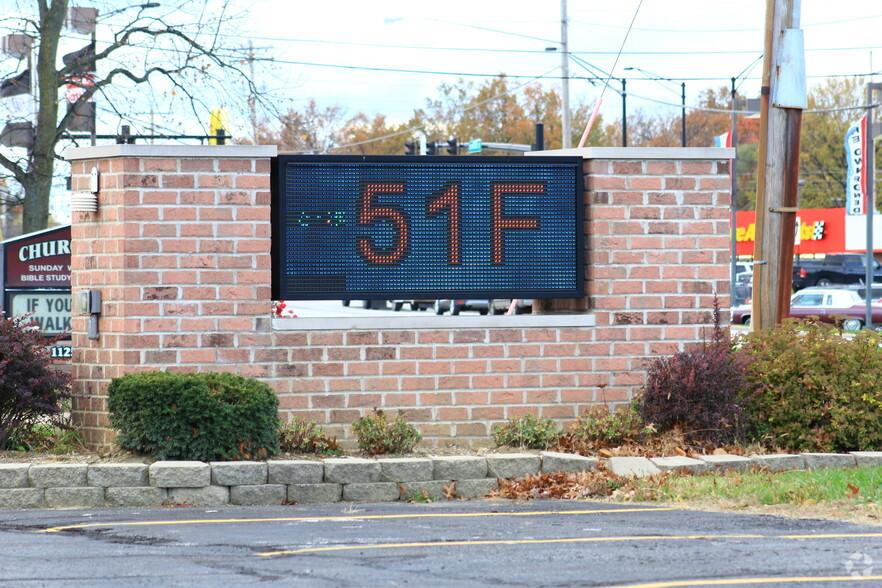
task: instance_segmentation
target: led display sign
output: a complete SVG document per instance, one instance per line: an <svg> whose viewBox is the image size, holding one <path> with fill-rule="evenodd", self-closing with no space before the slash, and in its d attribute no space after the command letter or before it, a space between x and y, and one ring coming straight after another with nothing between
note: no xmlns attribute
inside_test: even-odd
<svg viewBox="0 0 882 588"><path fill-rule="evenodd" d="M584 295L582 252L582 157L514 157L278 156L273 164L273 298L279 300L483 297L566 298Z"/></svg>

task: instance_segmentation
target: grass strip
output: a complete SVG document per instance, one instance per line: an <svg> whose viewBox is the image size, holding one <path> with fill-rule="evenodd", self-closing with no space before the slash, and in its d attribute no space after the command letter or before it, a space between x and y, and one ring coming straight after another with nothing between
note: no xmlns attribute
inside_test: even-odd
<svg viewBox="0 0 882 588"><path fill-rule="evenodd" d="M882 467L870 468L859 468L771 472L763 470L733 471L695 475L665 475L639 479L626 497L631 500L666 501L701 501L732 500L748 504L770 505L781 504L815 504L829 502L851 501L856 504L882 505Z"/></svg>

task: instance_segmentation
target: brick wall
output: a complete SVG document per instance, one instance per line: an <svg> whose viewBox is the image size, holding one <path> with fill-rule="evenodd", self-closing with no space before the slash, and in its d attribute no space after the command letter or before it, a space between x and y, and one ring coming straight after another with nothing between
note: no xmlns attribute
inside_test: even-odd
<svg viewBox="0 0 882 588"><path fill-rule="evenodd" d="M117 145L73 150L65 154L73 163L74 189L85 189L92 165L101 171L98 213L74 212L72 232L72 292L98 288L104 299L99 341L86 338L86 317L73 318L75 416L91 444L107 444L113 436L106 428L106 388L111 378L137 370L234 371L266 381L279 393L283 419L298 416L317 420L338 436L349 437L351 422L374 407L404 410L431 444L486 444L493 423L529 412L568 423L593 402L625 402L642 386L647 358L676 351L700 339L709 322L714 291L727 306L729 238L728 150L609 148L545 152L585 156L586 188L586 299L541 301L534 316L429 320L361 321L270 318L269 159L276 151L270 147L201 147Z"/></svg>

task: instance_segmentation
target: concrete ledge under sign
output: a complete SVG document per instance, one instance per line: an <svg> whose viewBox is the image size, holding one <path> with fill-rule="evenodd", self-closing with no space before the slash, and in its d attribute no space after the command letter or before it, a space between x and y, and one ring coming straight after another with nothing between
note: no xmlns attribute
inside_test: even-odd
<svg viewBox="0 0 882 588"><path fill-rule="evenodd" d="M427 329L498 328L502 329L519 328L591 327L596 326L595 314L554 314L556 315L464 316L438 316L406 317L391 316L375 317L334 317L312 318L274 318L272 325L274 330L283 331L287 330L300 331L325 330L368 330L372 331L388 329Z"/></svg>

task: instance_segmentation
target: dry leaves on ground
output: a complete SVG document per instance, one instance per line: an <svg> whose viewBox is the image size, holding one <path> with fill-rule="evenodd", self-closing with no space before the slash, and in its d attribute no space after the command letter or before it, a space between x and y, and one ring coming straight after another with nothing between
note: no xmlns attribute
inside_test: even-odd
<svg viewBox="0 0 882 588"><path fill-rule="evenodd" d="M487 496L494 498L523 499L571 499L608 497L627 484L631 483L630 479L616 475L604 468L599 468L594 470L575 473L559 473L531 475L522 478L507 480L498 480L499 487Z"/></svg>

